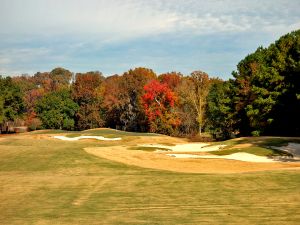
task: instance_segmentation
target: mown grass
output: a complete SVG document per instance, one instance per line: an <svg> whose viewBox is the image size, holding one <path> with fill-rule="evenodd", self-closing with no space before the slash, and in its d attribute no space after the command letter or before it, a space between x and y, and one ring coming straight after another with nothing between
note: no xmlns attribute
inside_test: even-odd
<svg viewBox="0 0 300 225"><path fill-rule="evenodd" d="M299 224L300 218L300 171L281 171L222 175L210 174L188 174L140 168L110 161L87 154L82 148L90 146L110 147L113 143L87 141L71 142L52 140L22 138L22 135L4 137L0 142L0 224L7 224Z"/></svg>

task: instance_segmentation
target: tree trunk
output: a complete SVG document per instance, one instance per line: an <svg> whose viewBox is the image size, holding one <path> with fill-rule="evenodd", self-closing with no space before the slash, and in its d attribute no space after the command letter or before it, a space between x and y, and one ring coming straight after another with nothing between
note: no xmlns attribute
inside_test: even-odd
<svg viewBox="0 0 300 225"><path fill-rule="evenodd" d="M199 135L201 136L202 135L201 131L202 125L202 105L201 96L199 96Z"/></svg>
<svg viewBox="0 0 300 225"><path fill-rule="evenodd" d="M201 124L199 124L199 135L201 136L202 135L201 128Z"/></svg>

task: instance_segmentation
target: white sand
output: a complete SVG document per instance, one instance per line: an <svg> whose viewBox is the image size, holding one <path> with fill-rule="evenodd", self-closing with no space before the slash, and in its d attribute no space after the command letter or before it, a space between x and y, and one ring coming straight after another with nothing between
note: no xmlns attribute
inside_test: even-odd
<svg viewBox="0 0 300 225"><path fill-rule="evenodd" d="M82 139L94 139L106 141L114 141L121 140L121 138L106 138L102 136L83 136L75 137L71 138L63 136L54 136L54 138L67 141L76 141Z"/></svg>
<svg viewBox="0 0 300 225"><path fill-rule="evenodd" d="M164 145L154 144L140 145L140 146L144 147L148 147L165 148L171 150L169 151L180 152L206 152L219 150L221 148L226 146L227 145L223 145L207 146L210 144L202 143L190 143L188 144L179 144L174 146L170 146ZM160 150L158 149L158 151L162 151Z"/></svg>
<svg viewBox="0 0 300 225"><path fill-rule="evenodd" d="M228 155L221 156L213 155L201 155L183 154L166 154L169 156L179 158L197 158L216 159L226 159L243 161L248 162L261 162L265 163L276 162L275 160L262 156L257 156L253 154L245 153L239 152L241 153L236 153Z"/></svg>
<svg viewBox="0 0 300 225"><path fill-rule="evenodd" d="M298 157L296 158L300 157L300 145L299 143L295 143L289 142L287 146L283 146L279 147L275 146L271 146L272 150L273 149L284 151L290 153L295 157L293 158Z"/></svg>

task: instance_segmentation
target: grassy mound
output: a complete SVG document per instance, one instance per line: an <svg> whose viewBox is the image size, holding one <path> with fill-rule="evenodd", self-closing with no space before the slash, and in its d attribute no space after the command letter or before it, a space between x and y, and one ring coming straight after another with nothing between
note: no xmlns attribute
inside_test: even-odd
<svg viewBox="0 0 300 225"><path fill-rule="evenodd" d="M277 149L272 149L272 146L287 146L289 142L300 143L300 138L277 137L245 137L241 138L238 138L225 141L216 143L214 144L219 144L226 145L226 147L218 151L209 152L212 154L219 155L226 155L235 153L240 152L244 152L257 155L260 156L292 156L292 155L284 151L276 150Z"/></svg>
<svg viewBox="0 0 300 225"><path fill-rule="evenodd" d="M111 138L129 136L159 136L159 134L151 133L128 132L107 128L98 128L96 129L92 129L81 131L74 131L54 130L43 130L31 132L33 134L58 134L63 133L68 135L65 136L70 137L77 137L82 135L91 136L102 136L107 138Z"/></svg>

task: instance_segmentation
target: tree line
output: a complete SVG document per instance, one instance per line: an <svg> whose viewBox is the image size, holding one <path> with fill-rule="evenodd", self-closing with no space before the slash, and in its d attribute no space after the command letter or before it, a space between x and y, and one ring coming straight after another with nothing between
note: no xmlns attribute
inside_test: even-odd
<svg viewBox="0 0 300 225"><path fill-rule="evenodd" d="M146 68L139 68L131 69L123 74L104 77L101 72L73 73L65 68L56 68L49 72L39 72L31 76L0 77L0 123L13 122L16 126L27 125L31 130L40 129L52 129L81 130L102 127L108 127L128 131L153 132L171 135L193 135L208 131L216 138L222 139L229 138L234 135L279 135L300 136L300 30L285 35L267 48L259 47L255 52L250 54L238 63L237 70L232 73L233 78L226 81L211 77L203 71L195 71L185 76L177 71L158 75L153 70Z"/></svg>

